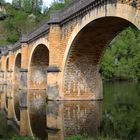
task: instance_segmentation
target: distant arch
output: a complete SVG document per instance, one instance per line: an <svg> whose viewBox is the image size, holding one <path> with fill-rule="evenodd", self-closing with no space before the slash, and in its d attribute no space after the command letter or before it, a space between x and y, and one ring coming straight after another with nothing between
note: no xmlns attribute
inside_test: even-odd
<svg viewBox="0 0 140 140"><path fill-rule="evenodd" d="M38 44L38 46L33 47L32 53L31 53L29 61L29 75L28 75L29 77L28 81L29 89L46 89L47 85L47 69L49 65L49 51L48 47L44 44Z"/></svg>

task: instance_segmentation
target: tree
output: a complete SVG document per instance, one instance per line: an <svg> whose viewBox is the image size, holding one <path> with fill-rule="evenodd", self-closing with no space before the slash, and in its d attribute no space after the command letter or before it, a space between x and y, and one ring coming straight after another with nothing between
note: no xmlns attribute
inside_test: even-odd
<svg viewBox="0 0 140 140"><path fill-rule="evenodd" d="M136 80L140 79L140 44L140 32L133 28L130 27L123 31L115 38L107 49L105 54L102 60L102 73L105 78L114 79L124 79L128 80L128 79L132 80Z"/></svg>
<svg viewBox="0 0 140 140"><path fill-rule="evenodd" d="M12 3L12 5L16 8L20 10L22 10L23 1L25 0L13 0Z"/></svg>
<svg viewBox="0 0 140 140"><path fill-rule="evenodd" d="M0 6L3 6L5 4L5 0L0 0Z"/></svg>

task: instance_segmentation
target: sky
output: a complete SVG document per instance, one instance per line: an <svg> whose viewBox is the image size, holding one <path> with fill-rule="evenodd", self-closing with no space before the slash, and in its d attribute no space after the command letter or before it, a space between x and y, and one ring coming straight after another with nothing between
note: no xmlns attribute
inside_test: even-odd
<svg viewBox="0 0 140 140"><path fill-rule="evenodd" d="M44 5L48 7L49 7L49 5L54 1L52 0L43 0ZM12 2L12 0L4 0L7 2Z"/></svg>

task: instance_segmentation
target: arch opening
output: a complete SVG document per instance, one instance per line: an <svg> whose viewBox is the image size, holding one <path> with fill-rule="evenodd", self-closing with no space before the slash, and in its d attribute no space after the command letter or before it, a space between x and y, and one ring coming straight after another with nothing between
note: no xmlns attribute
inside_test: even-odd
<svg viewBox="0 0 140 140"><path fill-rule="evenodd" d="M34 51L31 58L30 66L29 71L30 69L29 74L29 88L32 89L46 89L47 85L47 70L49 63L49 51L47 47L45 45L41 44L37 46Z"/></svg>
<svg viewBox="0 0 140 140"><path fill-rule="evenodd" d="M82 28L73 41L70 47L65 65L64 76L64 98L73 99L90 100L101 99L102 97L102 80L100 74L100 66L101 58L110 42L116 37L116 35L126 28L130 26L134 26L133 24L126 20L122 18L118 17L113 17L109 16L111 17L103 17L95 20L86 25L84 28Z"/></svg>
<svg viewBox="0 0 140 140"><path fill-rule="evenodd" d="M19 87L20 81L20 76L21 62L21 53L19 53L16 57L15 61L15 65L14 76L14 81L15 87Z"/></svg>
<svg viewBox="0 0 140 140"><path fill-rule="evenodd" d="M9 81L8 77L9 79L9 71L8 73L9 69L9 58L7 58L6 63L6 72L5 70L6 74L5 72L5 78L8 85L8 79Z"/></svg>
<svg viewBox="0 0 140 140"><path fill-rule="evenodd" d="M7 58L7 60L6 60L5 81L7 85L9 83L9 58ZM8 109L8 96L7 96L7 89L6 89L6 92L5 92L5 109L7 110ZM6 88L7 88L7 87Z"/></svg>
<svg viewBox="0 0 140 140"><path fill-rule="evenodd" d="M20 85L20 76L21 62L21 53L18 53L15 59L14 75L14 96L13 94L14 98L14 107L15 115L15 119L17 122L20 121L20 109L19 98L19 94L18 90Z"/></svg>

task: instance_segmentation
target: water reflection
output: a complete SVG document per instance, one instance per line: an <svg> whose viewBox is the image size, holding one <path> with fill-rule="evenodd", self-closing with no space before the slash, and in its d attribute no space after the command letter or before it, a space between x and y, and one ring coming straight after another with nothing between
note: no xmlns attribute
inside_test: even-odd
<svg viewBox="0 0 140 140"><path fill-rule="evenodd" d="M0 86L0 107L3 111L7 106L7 114L9 118L13 117L14 118L19 115L20 133L23 135L30 135L39 137L43 140L63 140L67 137L79 134L84 135L82 134L87 134L90 136L98 136L100 135L104 137L108 136L122 140L133 140L131 139L139 140L140 136L140 101L139 103L140 97L140 84L132 83L128 83L105 83L104 86L103 116L102 113L102 102L96 101L76 101L54 102L52 101L46 102L46 90L32 90L28 91L26 90L22 91L16 90L12 87L11 88L4 86ZM18 109L20 105L20 110Z"/></svg>
<svg viewBox="0 0 140 140"><path fill-rule="evenodd" d="M1 109L7 111L8 107L8 101L7 90L7 86L5 85L0 85L0 96L1 102L0 103L1 103L0 107L1 105Z"/></svg>
<svg viewBox="0 0 140 140"><path fill-rule="evenodd" d="M46 139L47 136L46 131L46 94L45 90L30 90L28 94L28 102L30 122L33 134L38 137L44 139Z"/></svg>
<svg viewBox="0 0 140 140"><path fill-rule="evenodd" d="M104 98L103 113L103 117L102 121L101 130L103 136L107 136L115 138L122 140L139 140L140 138L140 95L140 83L130 82L107 82L109 83L104 83Z"/></svg>
<svg viewBox="0 0 140 140"><path fill-rule="evenodd" d="M0 105L1 109L7 106L7 109L10 115L10 117L17 118L17 123L20 124L20 133L26 135L30 135L41 138L43 140L64 140L65 137L67 137L80 134L83 135L83 134L87 134L91 136L98 136L99 134L99 128L101 120L102 112L102 102L94 101L72 101L58 102L50 101L46 102L46 91L44 90L26 90L22 91L14 88L14 87L8 88L10 87L1 87L0 101ZM2 105L6 102L7 102L7 105ZM6 96L8 100L6 101ZM8 109L8 104L9 104L9 108Z"/></svg>
<svg viewBox="0 0 140 140"><path fill-rule="evenodd" d="M5 108L7 112L8 106L8 98L7 93L7 89L6 85L4 85L4 89L5 97Z"/></svg>
<svg viewBox="0 0 140 140"><path fill-rule="evenodd" d="M15 115L15 119L17 122L20 121L20 111L19 98L19 90L16 88L11 89L13 90L13 96L14 100L13 98L14 104L14 110L15 112L14 111Z"/></svg>
<svg viewBox="0 0 140 140"><path fill-rule="evenodd" d="M53 139L52 138L56 140L63 140L65 136L66 137L81 134L79 135L87 134L90 136L98 136L99 134L99 129L101 118L102 109L101 111L102 102L84 101L67 101L65 102L48 102L47 109L47 115L46 113L47 119L48 137L49 140Z"/></svg>
<svg viewBox="0 0 140 140"><path fill-rule="evenodd" d="M4 110L5 106L5 99L4 86L2 84L0 87L0 97L1 101L0 102L1 106L0 104L1 110Z"/></svg>

